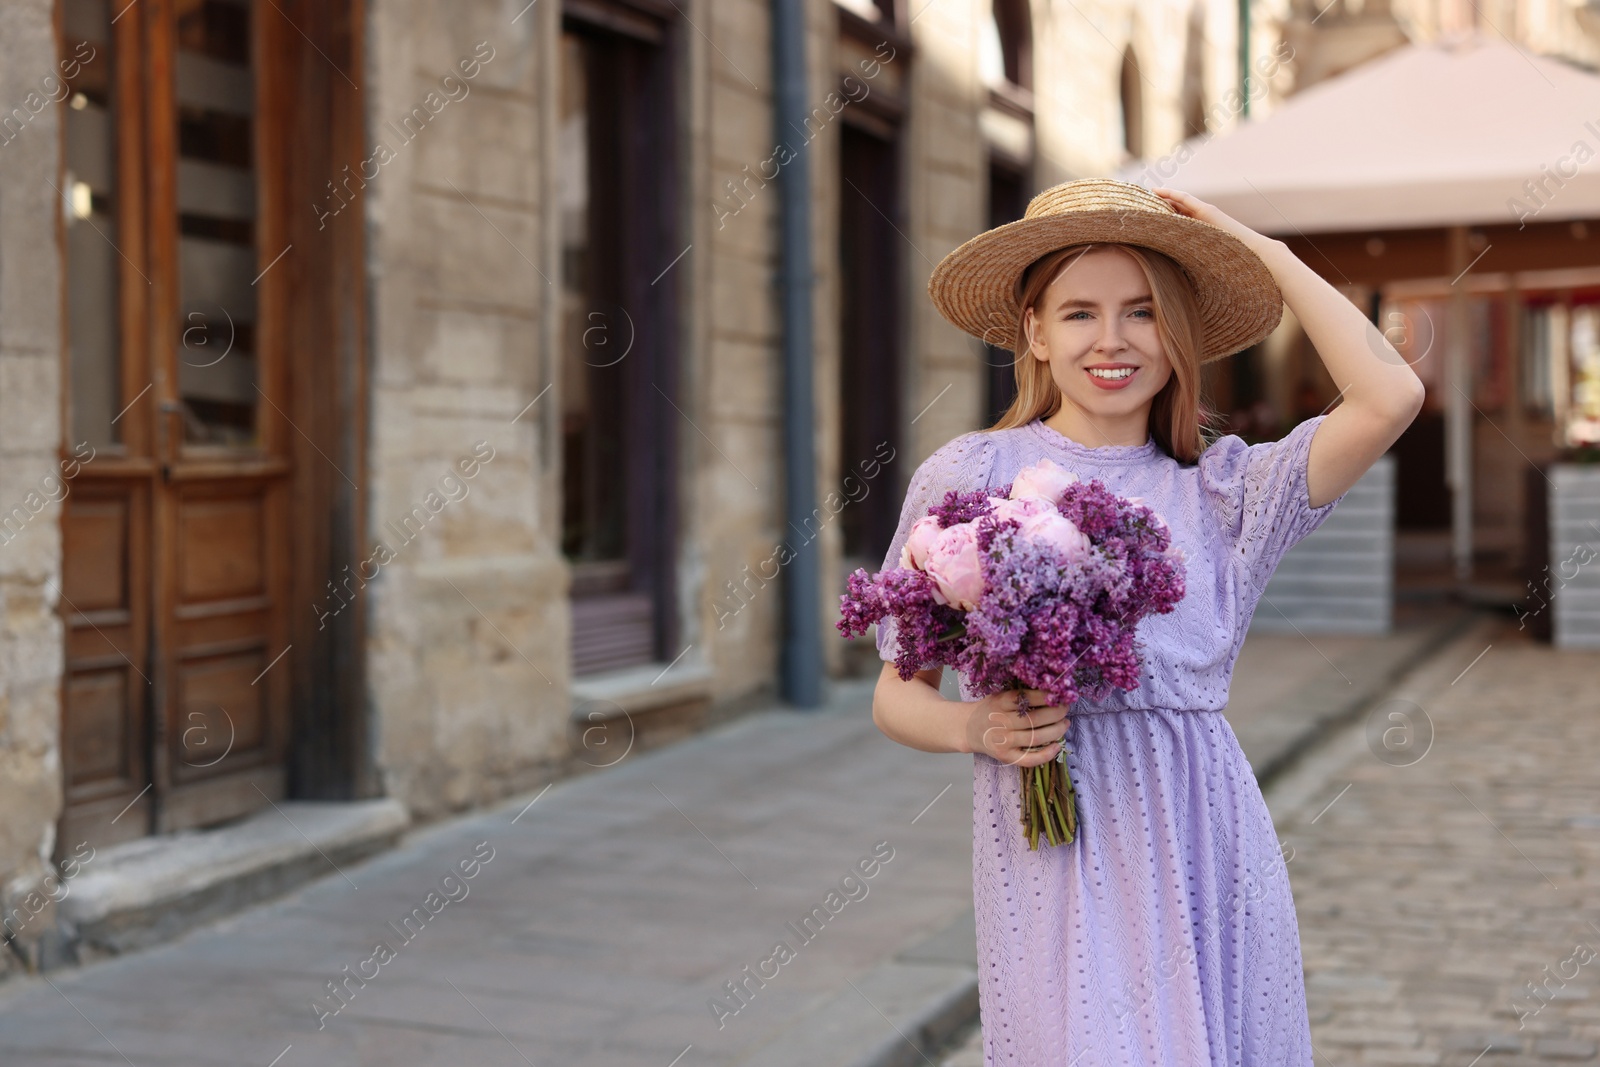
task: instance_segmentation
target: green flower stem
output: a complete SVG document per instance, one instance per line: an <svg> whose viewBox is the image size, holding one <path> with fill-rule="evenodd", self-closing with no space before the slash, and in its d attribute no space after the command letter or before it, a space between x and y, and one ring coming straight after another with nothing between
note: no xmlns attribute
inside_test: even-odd
<svg viewBox="0 0 1600 1067"><path fill-rule="evenodd" d="M1065 759L1067 751L1064 742L1056 757L1041 766L1019 768L1021 792L1021 822L1028 837L1030 850L1037 851L1041 831L1052 846L1075 841L1078 828L1075 791ZM1022 690L1028 687L1014 678L1007 687Z"/></svg>
<svg viewBox="0 0 1600 1067"><path fill-rule="evenodd" d="M1046 835L1051 845L1059 844L1055 825L1051 820L1044 788L1044 776L1037 773L1032 773L1031 777L1037 803L1036 807L1044 823ZM1036 767L1028 770L1036 772Z"/></svg>

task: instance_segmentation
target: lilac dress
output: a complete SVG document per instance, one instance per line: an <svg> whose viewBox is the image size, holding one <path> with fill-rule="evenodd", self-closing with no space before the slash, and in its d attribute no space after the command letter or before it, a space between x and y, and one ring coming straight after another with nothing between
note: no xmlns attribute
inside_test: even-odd
<svg viewBox="0 0 1600 1067"><path fill-rule="evenodd" d="M1029 850L1020 821L1019 770L984 754L974 754L973 865L984 1063L1020 1067L1313 1067L1297 922L1282 850L1252 771L1224 714L1233 666L1262 589L1286 551L1320 524L1339 501L1310 508L1306 485L1307 456L1320 416L1301 423L1279 441L1250 446L1231 434L1209 446L1195 465L1181 465L1154 444L1090 448L1036 421L1018 428L967 433L942 446L915 471L885 566L896 566L911 523L949 490L1001 486L1043 456L1124 496L1138 496L1165 519L1186 556L1186 595L1172 614L1149 616L1137 630L1145 671L1138 688L1070 709L1067 760L1076 789L1081 832L1071 845ZM882 658L894 658L893 625L884 624L876 637ZM961 678L963 699L977 699Z"/></svg>

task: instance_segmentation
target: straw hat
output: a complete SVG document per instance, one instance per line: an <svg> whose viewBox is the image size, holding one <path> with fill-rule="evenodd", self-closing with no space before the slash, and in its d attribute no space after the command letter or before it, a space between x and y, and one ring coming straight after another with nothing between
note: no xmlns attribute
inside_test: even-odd
<svg viewBox="0 0 1600 1067"><path fill-rule="evenodd" d="M1179 264L1194 286L1204 330L1203 363L1233 354L1265 338L1281 322L1283 297L1266 264L1234 235L1208 223L1181 215L1166 201L1140 186L1115 180L1094 178L1068 182L1045 190L1032 199L1023 218L979 234L946 256L930 277L929 294L936 307L953 324L981 340L1010 349L1020 315L1021 282L1026 267L1048 253L1072 245L1110 242L1138 245L1164 253Z"/></svg>

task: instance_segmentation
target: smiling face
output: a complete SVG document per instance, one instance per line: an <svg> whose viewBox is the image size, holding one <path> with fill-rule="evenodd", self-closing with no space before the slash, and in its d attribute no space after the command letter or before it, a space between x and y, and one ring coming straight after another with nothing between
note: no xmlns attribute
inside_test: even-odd
<svg viewBox="0 0 1600 1067"><path fill-rule="evenodd" d="M1097 246L1070 259L1043 292L1035 307L1025 310L1023 324L1033 358L1047 363L1063 400L1058 429L1094 447L1106 444L1141 444L1146 438L1151 404L1174 373L1159 336L1151 286L1141 266L1131 254L1114 246Z"/></svg>

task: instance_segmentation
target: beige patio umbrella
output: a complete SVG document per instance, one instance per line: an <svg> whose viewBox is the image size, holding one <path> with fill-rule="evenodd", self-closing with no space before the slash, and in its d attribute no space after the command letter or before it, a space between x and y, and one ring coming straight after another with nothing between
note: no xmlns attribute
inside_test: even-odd
<svg viewBox="0 0 1600 1067"><path fill-rule="evenodd" d="M1215 135L1200 134L1164 157L1128 163L1115 176L1148 186L1168 184L1207 200L1253 228L1269 235L1518 222L1528 211L1540 221L1600 217L1600 76L1555 58L1534 54L1499 38L1474 35L1448 42L1403 46L1290 97L1268 116Z"/></svg>
<svg viewBox="0 0 1600 1067"><path fill-rule="evenodd" d="M1169 185L1202 198L1260 232L1277 237L1386 229L1443 228L1450 232L1454 272L1468 270L1466 226L1600 218L1600 76L1493 36L1473 34L1433 43L1403 46L1290 97L1269 115L1214 135L1198 134L1164 157L1130 162L1114 176L1150 187ZM1459 582L1470 579L1472 547L1470 374L1464 348L1467 318L1464 287L1455 287L1446 357L1446 472L1452 495L1452 553Z"/></svg>

